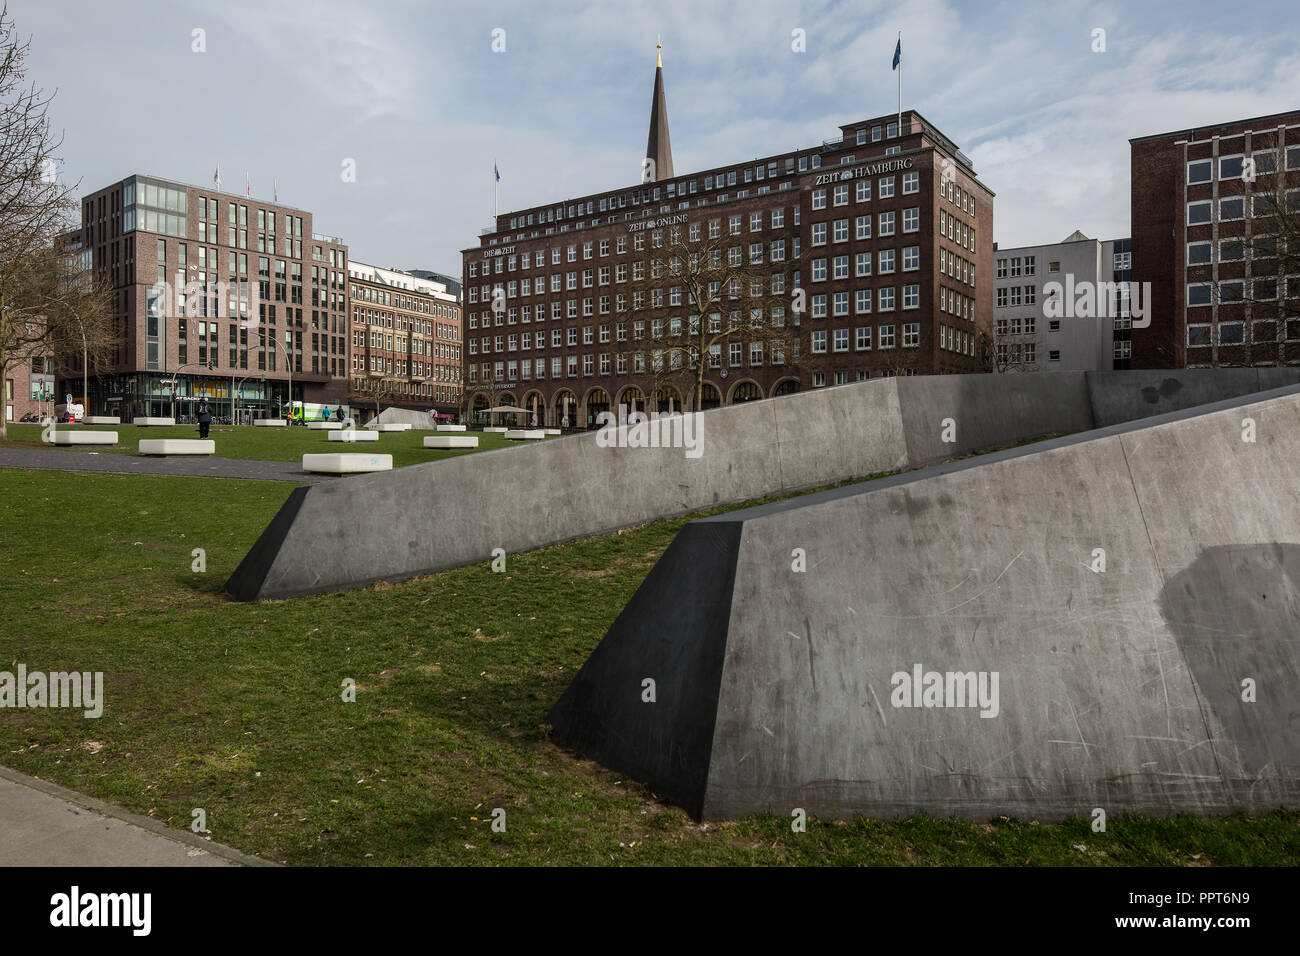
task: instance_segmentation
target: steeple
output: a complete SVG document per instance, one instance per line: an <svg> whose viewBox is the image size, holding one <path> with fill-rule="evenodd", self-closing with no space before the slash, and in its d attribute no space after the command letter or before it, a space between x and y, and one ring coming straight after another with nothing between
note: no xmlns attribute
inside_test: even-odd
<svg viewBox="0 0 1300 956"><path fill-rule="evenodd" d="M662 70L662 52L657 52L657 60L646 156L654 165L647 164L644 180L650 182L670 178L674 175ZM662 43L657 42L657 50L661 51Z"/></svg>

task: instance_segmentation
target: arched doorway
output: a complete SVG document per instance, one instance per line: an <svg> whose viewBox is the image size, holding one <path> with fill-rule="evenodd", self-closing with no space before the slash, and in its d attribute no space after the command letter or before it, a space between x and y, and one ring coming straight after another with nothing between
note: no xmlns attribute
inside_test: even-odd
<svg viewBox="0 0 1300 956"><path fill-rule="evenodd" d="M785 395L795 394L799 392L799 384L797 379L787 378L777 383L772 392L772 397L777 397Z"/></svg>
<svg viewBox="0 0 1300 956"><path fill-rule="evenodd" d="M704 410L720 407L721 403L721 397L718 388L713 384L709 382L704 382L702 389L701 409Z"/></svg>
<svg viewBox="0 0 1300 956"><path fill-rule="evenodd" d="M620 392L618 398L618 405L623 406L622 411L629 415L634 412L646 412L646 404L644 395L640 388L635 386L625 386Z"/></svg>
<svg viewBox="0 0 1300 956"><path fill-rule="evenodd" d="M656 411L661 414L678 413L683 412L683 404L680 394L674 386L661 386L656 389L654 403Z"/></svg>
<svg viewBox="0 0 1300 956"><path fill-rule="evenodd" d="M733 405L751 401L759 400L763 398L762 390L756 383L750 380L735 383L732 389L730 403Z"/></svg>
<svg viewBox="0 0 1300 956"><path fill-rule="evenodd" d="M599 427L598 416L603 413L610 411L611 405L609 393L600 387L593 387L587 394L584 402L585 410L585 423L587 428L594 428Z"/></svg>
<svg viewBox="0 0 1300 956"><path fill-rule="evenodd" d="M498 413L492 417L496 419L495 424L512 428L519 427L518 415L514 413ZM517 401L512 392L499 393L494 403L494 407L509 406L517 406Z"/></svg>
<svg viewBox="0 0 1300 956"><path fill-rule="evenodd" d="M541 428L546 426L546 409L544 400L540 392L536 390L532 390L524 396L522 406L528 410L527 414L523 416L529 427Z"/></svg>
<svg viewBox="0 0 1300 956"><path fill-rule="evenodd" d="M483 424L488 424L487 419L487 410L490 406L490 402L487 396L482 393L476 393L472 402L472 412L471 419L474 423Z"/></svg>
<svg viewBox="0 0 1300 956"><path fill-rule="evenodd" d="M565 387L555 394L552 406L552 420L556 421L561 428L567 428L576 427L578 406L575 394Z"/></svg>

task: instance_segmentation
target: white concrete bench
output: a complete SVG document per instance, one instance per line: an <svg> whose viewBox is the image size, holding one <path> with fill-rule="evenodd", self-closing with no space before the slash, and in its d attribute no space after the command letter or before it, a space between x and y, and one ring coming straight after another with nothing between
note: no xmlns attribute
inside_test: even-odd
<svg viewBox="0 0 1300 956"><path fill-rule="evenodd" d="M503 437L508 440L540 440L546 438L544 430L540 429L513 429L505 432Z"/></svg>
<svg viewBox="0 0 1300 956"><path fill-rule="evenodd" d="M467 426L454 424L439 424L436 428L437 431L442 432L464 432L467 430Z"/></svg>
<svg viewBox="0 0 1300 956"><path fill-rule="evenodd" d="M118 433L114 431L89 431L67 430L55 428L52 434L53 444L58 445L115 445L118 440Z"/></svg>
<svg viewBox="0 0 1300 956"><path fill-rule="evenodd" d="M325 453L323 454L303 454L302 465L304 471L321 473L338 474L360 473L392 470L392 456L388 454L361 454Z"/></svg>
<svg viewBox="0 0 1300 956"><path fill-rule="evenodd" d="M486 433L492 433L503 434L510 430L503 426L486 426L481 430Z"/></svg>
<svg viewBox="0 0 1300 956"><path fill-rule="evenodd" d="M276 418L271 419L254 419L253 425L261 427L287 427L287 420Z"/></svg>
<svg viewBox="0 0 1300 956"><path fill-rule="evenodd" d="M558 436L562 434L562 430L558 428L544 428L542 430L546 436Z"/></svg>
<svg viewBox="0 0 1300 956"><path fill-rule="evenodd" d="M313 421L308 423L307 427L311 430L339 430L343 428L343 423L335 421Z"/></svg>
<svg viewBox="0 0 1300 956"><path fill-rule="evenodd" d="M82 421L82 424L89 425L120 425L121 421L119 416L85 416Z"/></svg>
<svg viewBox="0 0 1300 956"><path fill-rule="evenodd" d="M331 442L374 442L379 440L379 433L372 431L361 431L354 429L352 430L332 431L327 434L327 440Z"/></svg>
<svg viewBox="0 0 1300 956"><path fill-rule="evenodd" d="M146 427L151 426L174 426L176 423L174 417L149 417L137 417L132 420L132 424L136 426Z"/></svg>
<svg viewBox="0 0 1300 956"><path fill-rule="evenodd" d="M140 440L138 444L139 453L143 455L210 455L215 453L215 441L208 439L154 439L152 440Z"/></svg>
<svg viewBox="0 0 1300 956"><path fill-rule="evenodd" d="M432 449L450 449L477 448L479 443L479 436L463 435L437 435L425 437L423 441L424 447Z"/></svg>
<svg viewBox="0 0 1300 956"><path fill-rule="evenodd" d="M383 423L385 424L374 425L372 424L364 427L379 432L404 432L411 429L412 425L408 423Z"/></svg>

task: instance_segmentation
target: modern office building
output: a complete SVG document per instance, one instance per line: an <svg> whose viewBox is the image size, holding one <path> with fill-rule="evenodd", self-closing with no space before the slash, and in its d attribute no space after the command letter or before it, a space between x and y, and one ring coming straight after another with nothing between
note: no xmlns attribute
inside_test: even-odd
<svg viewBox="0 0 1300 956"><path fill-rule="evenodd" d="M1089 238L1077 230L1059 243L994 250L994 370L999 371L1070 370L1102 370L1128 367L1130 315L1128 288L1129 239L1103 241Z"/></svg>
<svg viewBox="0 0 1300 956"><path fill-rule="evenodd" d="M457 276L453 276L429 270L419 269L402 270L419 278L426 279L443 284L446 288L446 292L452 296L459 302L462 297L461 279Z"/></svg>
<svg viewBox="0 0 1300 956"><path fill-rule="evenodd" d="M734 335L724 348L709 349L701 405L708 407L887 375L979 371L982 344L992 351L992 194L954 143L915 110L844 124L835 138L819 145L682 174L673 171L661 66L657 65L643 183L501 213L472 248L463 249L467 410L473 414L504 405L524 407L548 425L592 426L600 412L623 404L649 410L695 407L695 387L687 382L665 385L650 373L654 354L688 331L690 295L669 277L645 295L646 260L665 242L719 239L729 260L762 268L766 285L759 293L793 302L802 291L805 310L775 306L757 322L797 326L798 351L763 347L736 318L744 308L744 291L720 296L719 312L732 311Z"/></svg>
<svg viewBox="0 0 1300 956"><path fill-rule="evenodd" d="M350 342L350 406L365 419L377 392L382 407L394 406L424 411L432 408L445 415L459 416L462 403L461 373L462 347L460 305L444 284L395 269L386 269L352 260L348 268L352 320Z"/></svg>
<svg viewBox="0 0 1300 956"><path fill-rule="evenodd" d="M1269 195L1279 187L1289 207L1290 233L1295 235L1295 218L1300 218L1300 110L1130 139L1133 283L1151 283L1150 326L1132 330L1133 367L1185 367L1300 364L1300 323L1286 314L1300 312L1300 278L1292 277L1300 250L1279 249L1272 238L1281 230L1271 218Z"/></svg>
<svg viewBox="0 0 1300 956"><path fill-rule="evenodd" d="M199 396L207 396L217 416L229 416L235 403L243 416L277 416L287 411L291 388L294 402L336 404L344 399L348 379L347 326L347 249L340 238L316 234L311 212L268 201L136 174L84 197L78 234L89 267L109 278L115 288L117 347L108 368L90 376L89 414L156 415L185 412ZM81 373L77 368L58 386L81 396Z"/></svg>

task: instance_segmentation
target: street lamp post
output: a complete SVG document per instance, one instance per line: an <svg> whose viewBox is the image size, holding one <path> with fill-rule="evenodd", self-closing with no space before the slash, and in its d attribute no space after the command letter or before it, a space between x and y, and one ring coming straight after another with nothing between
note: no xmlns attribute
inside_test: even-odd
<svg viewBox="0 0 1300 956"><path fill-rule="evenodd" d="M288 374L288 389L289 419L292 424L293 414L292 382L293 366L292 356L289 353L287 347L282 343L280 343L278 337L272 332L271 339L278 345L285 355L286 370ZM288 332L292 334L291 328Z"/></svg>

